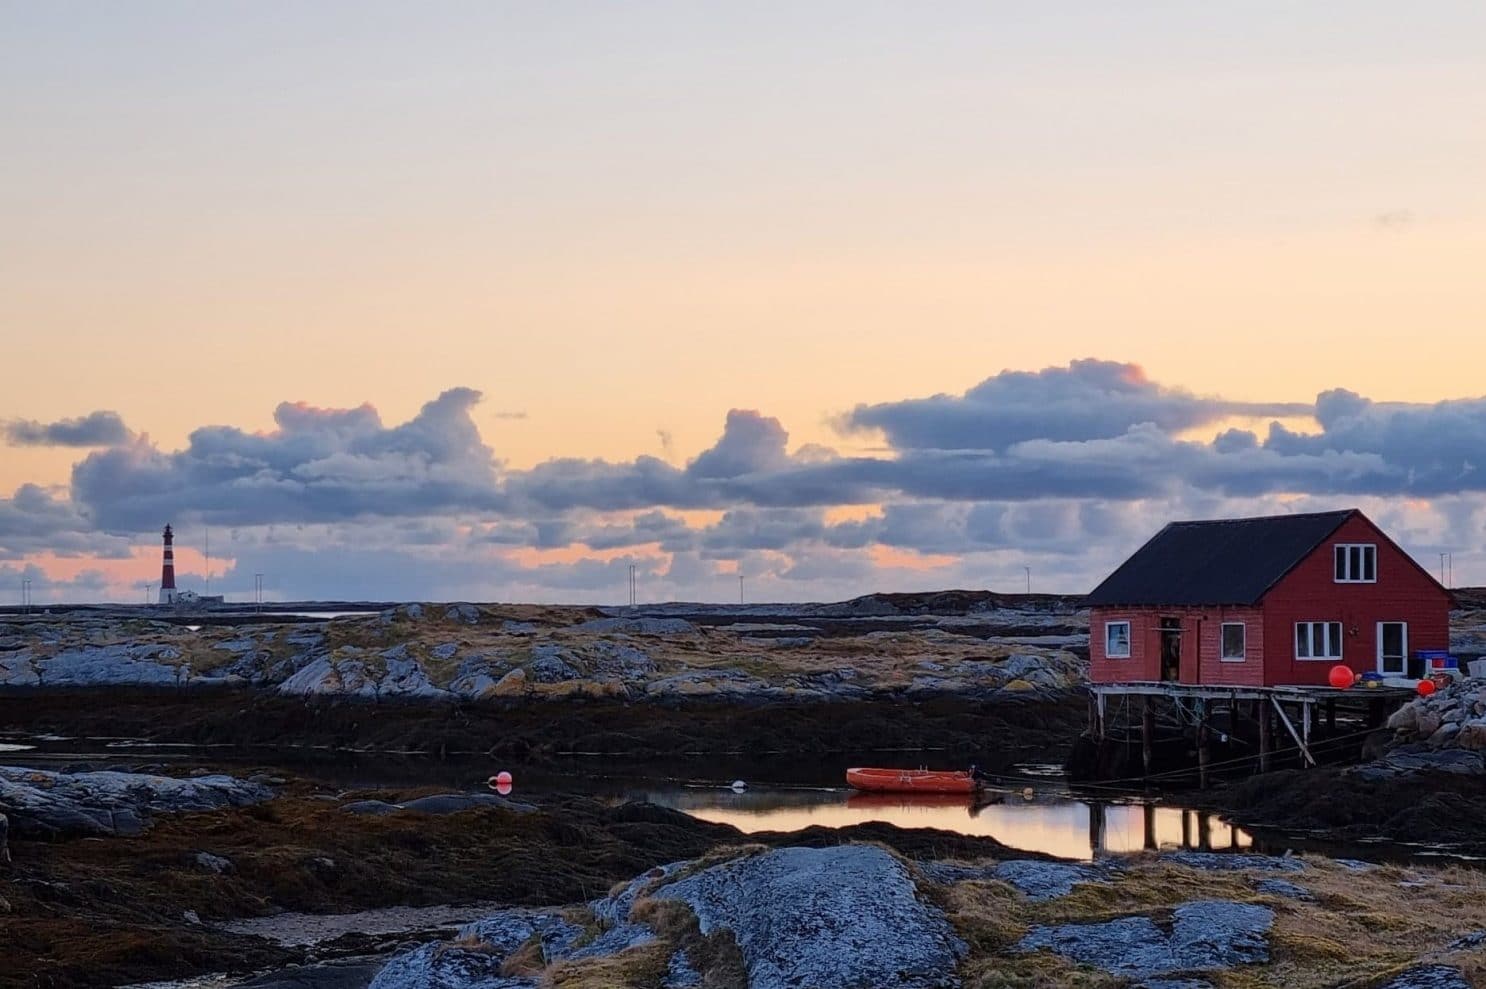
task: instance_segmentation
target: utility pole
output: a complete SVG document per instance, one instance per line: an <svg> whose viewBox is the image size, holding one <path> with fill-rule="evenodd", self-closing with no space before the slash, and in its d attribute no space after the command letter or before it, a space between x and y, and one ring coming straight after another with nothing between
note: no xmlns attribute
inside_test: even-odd
<svg viewBox="0 0 1486 989"><path fill-rule="evenodd" d="M261 571L254 574L255 582L255 604L257 612L261 612L263 603L263 581L264 575Z"/></svg>
<svg viewBox="0 0 1486 989"><path fill-rule="evenodd" d="M22 597L22 606L26 613L30 612L32 603L31 590L32 579L28 577L23 577L21 581Z"/></svg>
<svg viewBox="0 0 1486 989"><path fill-rule="evenodd" d="M739 601L740 605L745 604L744 589L744 576L741 572L738 574L739 588Z"/></svg>
<svg viewBox="0 0 1486 989"><path fill-rule="evenodd" d="M628 575L629 607L633 609L637 604L637 566L633 563L628 564Z"/></svg>
<svg viewBox="0 0 1486 989"><path fill-rule="evenodd" d="M148 606L151 602L151 595L154 585L150 583L146 583L145 596L145 605Z"/></svg>
<svg viewBox="0 0 1486 989"><path fill-rule="evenodd" d="M205 543L204 547L205 567L205 590L204 595L209 595L210 591L211 567L210 547L209 538L209 527L205 527Z"/></svg>
<svg viewBox="0 0 1486 989"><path fill-rule="evenodd" d="M1030 579L1031 575L1031 570L1030 566L1023 566L1026 573L1026 591L1029 595L1031 592L1031 583Z"/></svg>

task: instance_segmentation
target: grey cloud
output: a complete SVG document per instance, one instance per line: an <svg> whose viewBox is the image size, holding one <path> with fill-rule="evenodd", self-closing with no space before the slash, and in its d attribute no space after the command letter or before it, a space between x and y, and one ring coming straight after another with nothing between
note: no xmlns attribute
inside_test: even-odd
<svg viewBox="0 0 1486 989"><path fill-rule="evenodd" d="M10 498L0 498L0 559L19 559L36 553L49 552L62 556L88 555L109 558L121 558L129 555L130 547L128 540L96 533L90 520L80 513L75 504L55 497L44 489L34 484L22 484Z"/></svg>
<svg viewBox="0 0 1486 989"><path fill-rule="evenodd" d="M820 540L826 531L821 512L792 509L737 509L726 512L720 521L700 532L699 543L704 555L721 555L729 557L742 550L781 550L806 542Z"/></svg>
<svg viewBox="0 0 1486 989"><path fill-rule="evenodd" d="M1374 402L1351 391L1338 389L1322 393L1317 399L1316 416L1322 431L1316 434L1300 434L1274 423L1264 444L1265 450L1291 460L1365 456L1374 458L1387 469L1360 479L1352 489L1364 493L1391 493L1429 495L1486 489L1486 399L1447 400L1432 404Z"/></svg>
<svg viewBox="0 0 1486 989"><path fill-rule="evenodd" d="M1086 359L1036 372L1006 371L985 380L959 396L939 395L928 398L858 406L843 418L845 429L880 429L895 448L922 450L999 450L1016 443L1030 440L1075 441L1116 437L1140 423L1150 423L1169 433L1210 423L1229 416L1308 416L1311 406L1294 403L1254 403L1202 397L1150 381L1138 365Z"/></svg>
<svg viewBox="0 0 1486 989"><path fill-rule="evenodd" d="M700 478L729 478L778 470L788 463L786 448L788 435L777 419L764 416L755 411L734 409L728 413L723 435L713 447L697 456L687 468L688 475Z"/></svg>
<svg viewBox="0 0 1486 989"><path fill-rule="evenodd" d="M278 521L319 522L370 516L420 515L452 510L493 511L499 507L494 456L482 441L470 413L480 393L456 387L428 403L410 421L388 429L369 404L353 409L320 409L301 404L282 403L275 412L277 431L257 435L232 427L204 427L192 432L186 450L166 454L144 440L91 454L73 468L72 496L106 530L141 531L182 515L193 515L213 524L247 525Z"/></svg>
<svg viewBox="0 0 1486 989"><path fill-rule="evenodd" d="M15 446L71 447L87 447L110 446L126 443L132 439L132 434L118 413L110 411L95 411L85 416L44 423L33 420L13 420L0 424L0 433L8 444Z"/></svg>

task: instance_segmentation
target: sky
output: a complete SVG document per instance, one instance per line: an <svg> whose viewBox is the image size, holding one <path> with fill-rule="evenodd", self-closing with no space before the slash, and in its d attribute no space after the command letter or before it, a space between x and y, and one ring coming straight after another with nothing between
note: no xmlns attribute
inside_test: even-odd
<svg viewBox="0 0 1486 989"><path fill-rule="evenodd" d="M634 564L643 600L726 600L747 599L822 600L881 590L996 587L1081 592L1169 519L1362 506L1431 570L1450 551L1456 583L1486 583L1486 343L1486 7L1474 2L1190 3L644 3L0 2L0 601L29 579L36 601L141 599L158 575L160 527L175 524L183 586L249 598L258 572L272 596L623 602Z"/></svg>

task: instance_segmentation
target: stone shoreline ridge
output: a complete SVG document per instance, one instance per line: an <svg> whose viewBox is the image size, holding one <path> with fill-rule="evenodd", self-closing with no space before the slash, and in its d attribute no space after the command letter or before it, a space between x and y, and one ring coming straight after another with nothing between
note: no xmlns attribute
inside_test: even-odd
<svg viewBox="0 0 1486 989"><path fill-rule="evenodd" d="M0 622L0 688L240 687L292 696L459 702L607 698L679 703L691 700L754 701L855 701L879 698L1030 696L1078 687L1086 678L1087 635L1078 630L1079 613L1041 608L1005 609L974 616L856 619L849 628L767 623L697 624L684 618L596 616L591 609L409 605L376 615L343 617L326 622L200 628L196 630L155 620L99 618Z"/></svg>
<svg viewBox="0 0 1486 989"><path fill-rule="evenodd" d="M67 773L25 768L0 766L0 822L8 818L12 837L50 839L75 836L128 836L143 833L156 815L239 807L270 800L274 794L270 787L224 775L205 775L184 779L136 773L108 771ZM0 839L6 831L0 826Z"/></svg>
<svg viewBox="0 0 1486 989"><path fill-rule="evenodd" d="M1394 712L1386 726L1395 732L1391 747L1379 761L1358 770L1366 777L1375 778L1431 771L1477 776L1486 774L1486 677L1471 677L1454 681L1428 696L1414 700Z"/></svg>

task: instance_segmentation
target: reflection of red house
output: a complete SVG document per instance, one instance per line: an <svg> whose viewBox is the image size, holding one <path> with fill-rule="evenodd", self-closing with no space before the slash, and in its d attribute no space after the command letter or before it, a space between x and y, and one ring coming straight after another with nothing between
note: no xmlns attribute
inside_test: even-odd
<svg viewBox="0 0 1486 989"><path fill-rule="evenodd" d="M1447 590L1356 509L1337 512L1168 524L1090 594L1092 678L1095 683L1171 681L1189 684L1261 686L1325 685L1330 668L1343 662L1357 672L1377 671L1387 676L1422 676L1421 651L1448 649L1450 596Z"/></svg>

